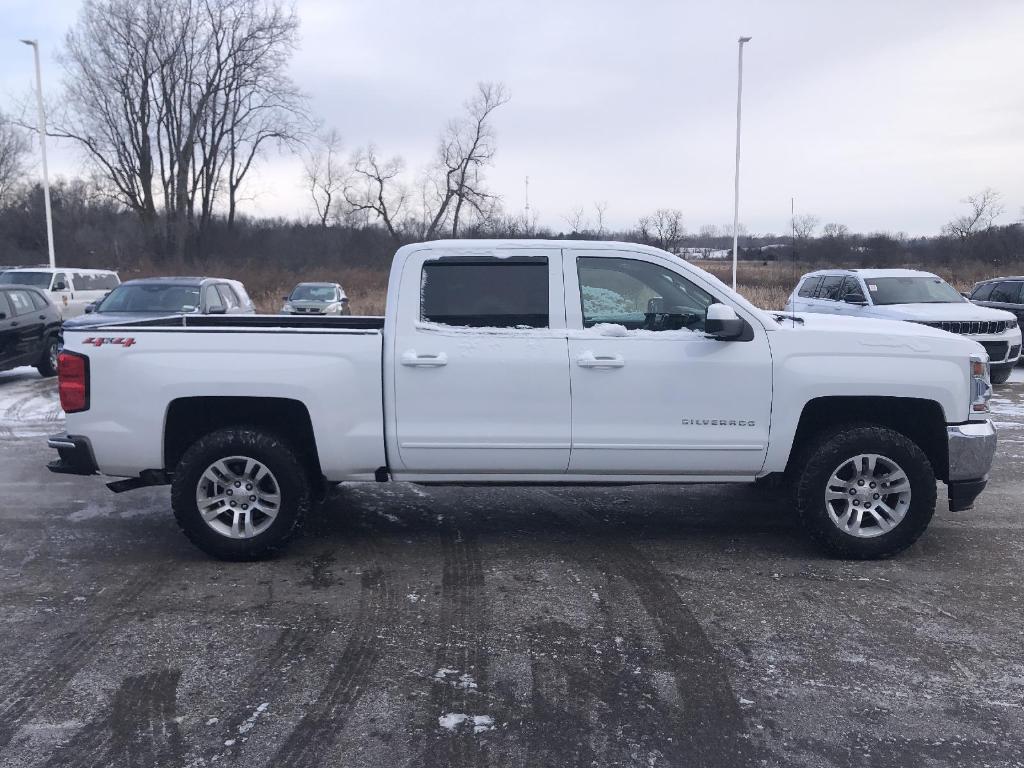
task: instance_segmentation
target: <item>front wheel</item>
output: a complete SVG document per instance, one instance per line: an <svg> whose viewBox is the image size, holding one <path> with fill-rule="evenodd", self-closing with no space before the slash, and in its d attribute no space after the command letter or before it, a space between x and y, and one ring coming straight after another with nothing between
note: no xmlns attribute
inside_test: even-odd
<svg viewBox="0 0 1024 768"><path fill-rule="evenodd" d="M185 452L176 468L172 485L172 506L178 524L193 543L209 555L226 560L249 560L265 558L280 552L296 530L311 504L311 492L308 474L291 446L274 435L256 429L238 427L218 430L199 439Z"/></svg>
<svg viewBox="0 0 1024 768"><path fill-rule="evenodd" d="M856 559L872 559L893 555L912 545L925 530L933 515L936 502L936 479L930 462L919 446L901 433L884 427L871 425L849 425L823 434L805 449L797 474L796 499L798 512L810 535L832 555Z"/></svg>
<svg viewBox="0 0 1024 768"><path fill-rule="evenodd" d="M1015 364L1006 364L1008 365L992 366L990 368L990 376L991 384L996 385L1001 385L1006 383L1009 379L1013 371Z"/></svg>

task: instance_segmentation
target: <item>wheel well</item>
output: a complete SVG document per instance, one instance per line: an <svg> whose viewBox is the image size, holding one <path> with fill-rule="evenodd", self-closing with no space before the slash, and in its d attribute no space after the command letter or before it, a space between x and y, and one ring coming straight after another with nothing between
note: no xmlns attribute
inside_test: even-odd
<svg viewBox="0 0 1024 768"><path fill-rule="evenodd" d="M814 399L805 405L799 421L787 469L788 473L800 447L823 430L845 423L872 423L890 428L903 434L915 442L928 458L938 479L945 480L948 475L948 450L945 417L938 402L923 399L890 397L853 397L837 396Z"/></svg>
<svg viewBox="0 0 1024 768"><path fill-rule="evenodd" d="M322 474L311 420L306 406L299 401L282 398L258 397L211 397L182 398L171 402L166 415L164 435L164 466L169 471L173 471L184 453L197 439L218 429L231 426L244 426L262 428L289 442L309 464L317 479Z"/></svg>

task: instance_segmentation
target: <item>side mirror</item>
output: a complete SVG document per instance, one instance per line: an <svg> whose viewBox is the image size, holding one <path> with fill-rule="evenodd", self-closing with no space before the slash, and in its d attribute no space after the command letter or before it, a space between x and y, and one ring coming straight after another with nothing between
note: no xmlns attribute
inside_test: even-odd
<svg viewBox="0 0 1024 768"><path fill-rule="evenodd" d="M59 281L54 284L53 289L55 291L63 291L67 290L67 284L63 281Z"/></svg>
<svg viewBox="0 0 1024 768"><path fill-rule="evenodd" d="M291 298L290 297L289 295L284 295L286 296L282 296L282 300L287 301Z"/></svg>
<svg viewBox="0 0 1024 768"><path fill-rule="evenodd" d="M712 338L719 340L731 340L739 337L744 332L744 321L736 314L735 310L725 304L715 303L707 307L705 319L705 333Z"/></svg>
<svg viewBox="0 0 1024 768"><path fill-rule="evenodd" d="M86 314L90 314L96 311L96 304L89 304L85 306L84 311Z"/></svg>
<svg viewBox="0 0 1024 768"><path fill-rule="evenodd" d="M849 293L843 296L843 302L854 305L863 306L867 305L867 301L861 294L853 293Z"/></svg>
<svg viewBox="0 0 1024 768"><path fill-rule="evenodd" d="M966 299L970 300L972 295L966 292L960 292L960 295Z"/></svg>
<svg viewBox="0 0 1024 768"><path fill-rule="evenodd" d="M226 307L222 306L216 306L208 308L207 314L214 315L219 315L226 314Z"/></svg>
<svg viewBox="0 0 1024 768"><path fill-rule="evenodd" d="M7 314L4 312L0 312L0 320L4 320L7 319Z"/></svg>

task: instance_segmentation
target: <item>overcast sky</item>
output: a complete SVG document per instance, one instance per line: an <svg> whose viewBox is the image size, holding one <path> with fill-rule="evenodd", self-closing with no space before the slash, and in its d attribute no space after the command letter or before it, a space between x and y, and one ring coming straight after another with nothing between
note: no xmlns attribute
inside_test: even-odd
<svg viewBox="0 0 1024 768"><path fill-rule="evenodd" d="M428 162L444 121L456 114L479 80L502 80L513 98L495 114L499 152L489 178L510 211L523 209L524 177L529 175L531 204L544 223L559 230L570 210L606 200L608 223L625 228L656 207L682 208L688 229L731 222L736 84L736 37L753 36L745 51L741 220L753 232L781 232L787 229L791 195L801 211L854 229L932 233L961 210L963 196L990 185L1004 193L1005 221L1020 219L1024 188L1024 1L893 0L736 2L468 1L297 0L303 35L292 73L318 115L341 132L349 150L373 140L382 155L400 154L414 171ZM0 17L10 40L0 43L0 109L7 109L32 86L31 52L17 38L38 37L43 46L44 87L56 97L61 73L53 53L79 12L78 0L0 0ZM290 216L309 214L297 159L268 157L254 186L250 212ZM51 173L73 175L83 168L72 147L56 147Z"/></svg>

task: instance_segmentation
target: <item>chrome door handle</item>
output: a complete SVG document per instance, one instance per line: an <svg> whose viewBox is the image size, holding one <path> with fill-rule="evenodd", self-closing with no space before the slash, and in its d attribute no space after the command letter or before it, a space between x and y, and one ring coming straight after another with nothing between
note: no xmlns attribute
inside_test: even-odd
<svg viewBox="0 0 1024 768"><path fill-rule="evenodd" d="M442 352L435 355L418 355L415 350L410 350L403 353L401 359L402 365L414 367L441 367L447 365L448 359L446 353Z"/></svg>
<svg viewBox="0 0 1024 768"><path fill-rule="evenodd" d="M603 355L599 356L590 351L586 351L579 356L576 361L580 367L589 368L621 368L625 366L625 359L620 355Z"/></svg>

